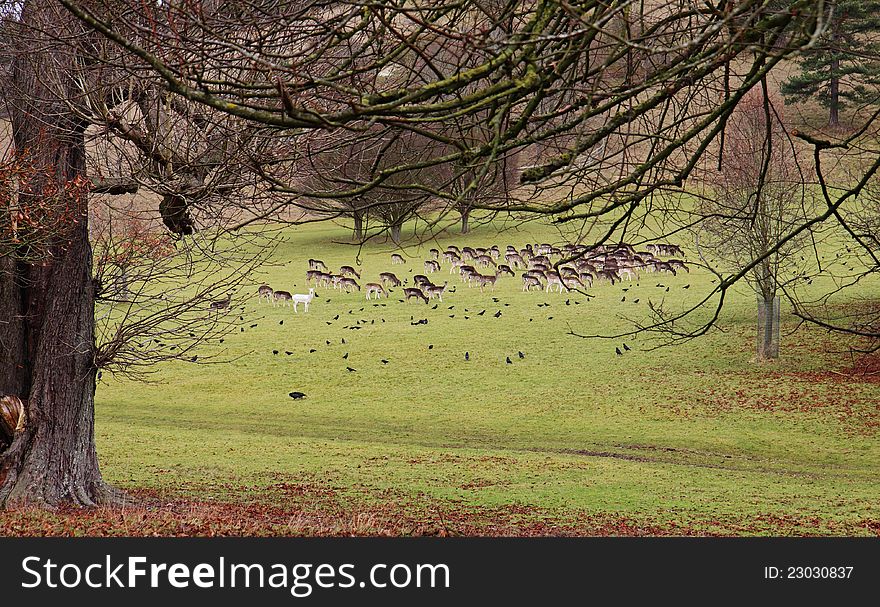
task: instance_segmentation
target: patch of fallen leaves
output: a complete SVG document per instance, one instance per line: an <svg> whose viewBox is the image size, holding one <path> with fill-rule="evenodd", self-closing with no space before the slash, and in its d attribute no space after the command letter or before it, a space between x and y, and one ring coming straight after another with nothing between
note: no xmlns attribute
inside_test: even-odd
<svg viewBox="0 0 880 607"><path fill-rule="evenodd" d="M277 483L260 490L237 488L252 499L200 500L152 490L133 490L129 493L138 502L130 507L82 509L0 511L0 536L188 536L472 536L495 537L580 536L714 536L737 535L880 535L880 521L841 522L813 517L798 517L768 514L741 520L696 520L687 524L673 520L638 519L609 512L567 512L562 514L523 504L512 504L500 507L478 507L450 502L439 502L423 495L407 498L393 491L380 492L380 499L354 505L348 504L331 488L293 483Z"/></svg>

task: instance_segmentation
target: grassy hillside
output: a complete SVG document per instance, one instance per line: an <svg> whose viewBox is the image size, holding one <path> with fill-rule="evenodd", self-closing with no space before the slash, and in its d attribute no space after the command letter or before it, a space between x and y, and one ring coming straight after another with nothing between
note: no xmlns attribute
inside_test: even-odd
<svg viewBox="0 0 880 607"><path fill-rule="evenodd" d="M165 364L148 385L105 377L97 392L98 453L110 482L175 499L184 498L356 516L358 512L434 522L455 533L524 533L536 526L548 533L616 533L609 520L651 533L877 533L880 396L879 377L860 373L825 335L803 329L783 337L782 360L769 366L754 363L754 295L740 290L725 311L724 329L685 345L658 349L647 338L583 339L567 334L606 334L631 327L630 319L645 318L648 299L678 306L697 300L708 285L709 274L645 275L633 284L595 286L590 295L522 293L520 278L503 278L494 292L465 288L445 267L438 277L456 288L439 306L400 302L399 288L387 300L366 302L364 294L321 289L308 315L242 298L241 331L207 349L233 361L225 365ZM347 232L329 224L290 229L264 279L275 288L304 293L306 259L320 257L333 269L354 262L359 249L343 243ZM360 251L362 283L377 280L379 271L394 270L403 278L420 272L429 246L512 244L558 240L552 228L535 224L498 234L488 227L408 249L406 266L390 266L391 247L375 244ZM305 399L291 400L290 391L304 391ZM254 294L258 281L242 290Z"/></svg>

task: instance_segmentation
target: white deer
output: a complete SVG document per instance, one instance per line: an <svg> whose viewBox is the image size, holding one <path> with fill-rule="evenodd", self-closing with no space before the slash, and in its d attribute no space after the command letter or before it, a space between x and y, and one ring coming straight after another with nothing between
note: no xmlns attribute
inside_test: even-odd
<svg viewBox="0 0 880 607"><path fill-rule="evenodd" d="M314 288L310 288L308 294L295 294L292 296L294 312L297 313L297 305L302 302L305 306L305 312L308 312L309 305L313 298L315 294Z"/></svg>

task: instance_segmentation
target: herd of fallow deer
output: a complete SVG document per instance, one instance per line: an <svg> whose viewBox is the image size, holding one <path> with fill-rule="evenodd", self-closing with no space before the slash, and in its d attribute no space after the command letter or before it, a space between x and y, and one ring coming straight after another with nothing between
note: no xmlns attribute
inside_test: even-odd
<svg viewBox="0 0 880 607"><path fill-rule="evenodd" d="M441 272L443 263L448 265L450 274L458 273L462 282L483 292L486 287L494 290L497 281L504 276L515 277L518 270L522 270L522 291L534 290L566 292L589 288L599 281L615 282L636 280L643 272L666 272L674 275L681 270L690 272L684 261L672 256L685 257L680 246L665 243L647 244L642 251L629 244L601 245L566 244L560 247L546 244L526 244L522 249L507 245L504 255L496 244L488 248L450 245L442 252L435 248L430 249L431 258L423 262L425 273L412 276L413 286L408 286L391 271L379 273L378 282L365 283L366 299L389 297L390 287L403 287L404 301L415 299L426 303L435 298L440 301L448 286L448 280L441 285L434 284L427 275ZM309 259L306 280L309 287L309 294L292 294L288 291L276 290L265 284L259 287L258 296L276 305L293 303L294 311L301 302L307 312L317 287L331 287L349 293L363 290L358 281L362 277L353 266L343 265L337 273L330 273L325 263L317 259ZM398 253L391 255L391 265L404 265L408 261Z"/></svg>

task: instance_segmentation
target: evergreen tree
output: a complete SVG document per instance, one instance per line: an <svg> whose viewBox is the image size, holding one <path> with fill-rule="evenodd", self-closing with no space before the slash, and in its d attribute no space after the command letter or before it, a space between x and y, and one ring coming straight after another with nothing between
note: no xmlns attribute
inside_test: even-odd
<svg viewBox="0 0 880 607"><path fill-rule="evenodd" d="M880 0L839 0L834 3L832 16L828 30L813 49L804 54L799 63L800 72L781 85L781 91L787 102L800 103L816 97L821 105L829 109L829 126L839 125L839 113L847 101L857 104L880 105L880 43L876 40L880 34Z"/></svg>

